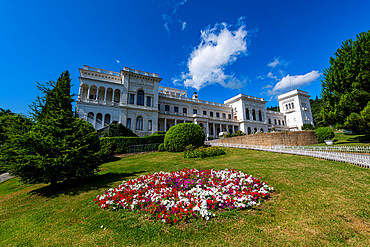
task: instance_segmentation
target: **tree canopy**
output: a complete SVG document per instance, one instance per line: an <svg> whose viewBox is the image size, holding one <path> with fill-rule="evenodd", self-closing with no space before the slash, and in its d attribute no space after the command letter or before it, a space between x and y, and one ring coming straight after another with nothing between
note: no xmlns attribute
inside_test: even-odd
<svg viewBox="0 0 370 247"><path fill-rule="evenodd" d="M99 139L92 125L83 120L74 118L72 108L72 96L70 93L71 82L68 71L62 73L57 82L50 82L46 84L49 86L39 86L42 92L42 97L38 97L37 107L33 108L35 123L30 130L23 133L11 135L8 142L1 149L0 153L1 159L7 163L7 167L10 172L20 177L22 181L29 183L48 183L55 184L59 181L78 179L93 174L100 164L100 144Z"/></svg>
<svg viewBox="0 0 370 247"><path fill-rule="evenodd" d="M326 124L335 125L338 127L344 127L353 128L351 121L355 119L363 121L361 113L365 108L370 100L370 29L369 31L358 34L355 41L350 39L342 43L341 47L335 52L335 57L330 57L330 67L324 70L324 74L325 78L322 83L323 106L321 112L321 114ZM352 114L351 118L348 117Z"/></svg>

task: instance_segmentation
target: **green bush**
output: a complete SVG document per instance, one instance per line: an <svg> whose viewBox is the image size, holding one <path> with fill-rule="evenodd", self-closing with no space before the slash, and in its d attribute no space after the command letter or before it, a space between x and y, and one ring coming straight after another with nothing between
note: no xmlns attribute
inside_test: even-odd
<svg viewBox="0 0 370 247"><path fill-rule="evenodd" d="M150 136L165 136L166 132L164 131L157 131Z"/></svg>
<svg viewBox="0 0 370 247"><path fill-rule="evenodd" d="M303 130L314 130L315 129L313 125L311 124L303 124L302 129Z"/></svg>
<svg viewBox="0 0 370 247"><path fill-rule="evenodd" d="M0 157L7 158L9 171L20 178L23 182L35 184L36 183L49 183L53 186L60 181L81 179L85 177L93 174L101 163L99 155L100 143L97 133L91 124L83 120L74 117L72 109L72 96L70 93L71 81L68 70L59 77L57 82L50 81L45 85L38 86L44 96L38 97L32 109L35 123L28 131L26 127L24 133L21 131L8 136L6 143L0 147ZM0 163L4 163L2 159Z"/></svg>
<svg viewBox="0 0 370 247"><path fill-rule="evenodd" d="M317 136L318 140L319 143L323 143L326 140L330 140L334 138L335 136L334 131L329 127L321 127L315 130L315 135Z"/></svg>
<svg viewBox="0 0 370 247"><path fill-rule="evenodd" d="M126 127L121 123L117 124L110 124L107 132L105 132L104 137L137 137L137 135L130 129Z"/></svg>
<svg viewBox="0 0 370 247"><path fill-rule="evenodd" d="M180 123L170 128L167 132L165 136L164 142L166 150L170 152L181 152L185 150L185 147L191 144L197 147L204 145L205 135L202 129L199 125L192 123Z"/></svg>
<svg viewBox="0 0 370 247"><path fill-rule="evenodd" d="M164 144L165 143L161 143L158 147L158 151L161 152L166 151Z"/></svg>
<svg viewBox="0 0 370 247"><path fill-rule="evenodd" d="M184 153L184 157L187 158L200 158L211 157L216 156L223 155L226 153L224 149L217 147L212 147L204 148L203 146L198 148L196 148L192 145L189 145L185 148Z"/></svg>
<svg viewBox="0 0 370 247"><path fill-rule="evenodd" d="M107 137L101 138L100 142L101 144L101 157L105 157L109 156L113 154L117 154L126 153L129 146L134 145L152 144L157 143L163 143L164 141L164 136L149 136L145 137Z"/></svg>

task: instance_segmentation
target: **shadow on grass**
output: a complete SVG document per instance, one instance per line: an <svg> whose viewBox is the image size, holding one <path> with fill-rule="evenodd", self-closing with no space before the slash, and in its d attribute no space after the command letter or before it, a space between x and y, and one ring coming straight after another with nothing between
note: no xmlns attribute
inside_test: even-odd
<svg viewBox="0 0 370 247"><path fill-rule="evenodd" d="M335 141L335 144L345 144L343 145L350 144L366 144L370 143L370 135L359 135L352 137L348 137L347 139L343 140L339 140Z"/></svg>
<svg viewBox="0 0 370 247"><path fill-rule="evenodd" d="M29 193L47 197L54 198L60 195L70 195L72 196L77 195L83 192L87 192L93 190L101 188L106 188L108 184L115 182L120 183L128 177L134 176L138 174L144 173L147 171L138 171L140 172L124 173L113 173L111 172L103 174L97 174L85 179L77 181L66 181L58 184L53 187L49 185L32 191Z"/></svg>

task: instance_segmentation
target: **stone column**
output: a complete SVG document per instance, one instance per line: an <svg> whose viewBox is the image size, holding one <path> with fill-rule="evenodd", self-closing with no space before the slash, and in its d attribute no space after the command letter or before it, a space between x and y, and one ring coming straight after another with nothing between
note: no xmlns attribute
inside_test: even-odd
<svg viewBox="0 0 370 247"><path fill-rule="evenodd" d="M228 125L227 123L226 126L226 132L229 132Z"/></svg>
<svg viewBox="0 0 370 247"><path fill-rule="evenodd" d="M177 125L177 119L175 117L174 122L174 124Z"/></svg>
<svg viewBox="0 0 370 247"><path fill-rule="evenodd" d="M107 89L105 89L104 102L105 103L106 103L107 95Z"/></svg>
<svg viewBox="0 0 370 247"><path fill-rule="evenodd" d="M215 123L213 123L213 135L215 138L216 134Z"/></svg>
<svg viewBox="0 0 370 247"><path fill-rule="evenodd" d="M164 131L167 131L167 120L168 119L164 118Z"/></svg>
<svg viewBox="0 0 370 247"><path fill-rule="evenodd" d="M89 102L90 96L90 94L91 86L88 87L88 91L87 100L85 101Z"/></svg>

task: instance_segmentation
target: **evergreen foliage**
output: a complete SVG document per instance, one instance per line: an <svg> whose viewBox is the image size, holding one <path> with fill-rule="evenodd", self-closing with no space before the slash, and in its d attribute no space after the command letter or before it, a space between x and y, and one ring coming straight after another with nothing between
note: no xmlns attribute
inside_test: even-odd
<svg viewBox="0 0 370 247"><path fill-rule="evenodd" d="M167 132L165 136L164 143L166 150L170 152L181 152L185 150L185 147L191 144L196 147L202 146L204 144L205 136L202 127L196 124L192 123L181 123L171 127Z"/></svg>
<svg viewBox="0 0 370 247"><path fill-rule="evenodd" d="M137 137L137 135L130 129L125 126L121 123L117 124L110 124L108 130L105 135L105 137Z"/></svg>
<svg viewBox="0 0 370 247"><path fill-rule="evenodd" d="M360 112L364 110L370 100L370 30L359 34L354 42L350 39L342 43L342 47L335 52L335 58L330 57L330 67L324 71L325 78L322 84L323 88L322 93L324 103L321 112L322 117L326 124L335 125L339 128L345 126L352 128L356 127L354 123L363 121ZM362 131L361 128L357 131Z"/></svg>
<svg viewBox="0 0 370 247"><path fill-rule="evenodd" d="M62 73L56 83L52 82L47 83L53 88L44 87L40 87L44 96L38 98L40 104L36 108L32 108L36 122L30 130L22 134L16 134L12 135L8 144L8 149L2 153L2 157L8 157L9 161L8 166L11 173L20 177L23 182L30 183L50 183L54 185L59 181L79 179L93 174L101 163L99 156L100 145L98 136L92 125L83 120L78 119L73 116L72 105L72 95L70 95L71 80L68 71Z"/></svg>
<svg viewBox="0 0 370 247"><path fill-rule="evenodd" d="M322 127L324 127L325 126L322 115L321 114L321 110L324 104L322 99L319 99L316 95L316 100L310 99L311 113L312 111L313 120L315 128Z"/></svg>
<svg viewBox="0 0 370 247"><path fill-rule="evenodd" d="M323 143L326 140L330 140L334 138L335 136L334 131L329 127L320 127L315 130L315 135L317 136L318 140L319 143Z"/></svg>
<svg viewBox="0 0 370 247"><path fill-rule="evenodd" d="M164 144L165 143L161 143L158 147L158 151L161 152L166 151Z"/></svg>
<svg viewBox="0 0 370 247"><path fill-rule="evenodd" d="M313 125L311 124L303 124L302 129L303 130L314 130L315 129Z"/></svg>
<svg viewBox="0 0 370 247"><path fill-rule="evenodd" d="M351 113L346 122L345 123L345 127L351 130L355 133L368 134L370 134L370 101L369 101L366 107L359 113Z"/></svg>
<svg viewBox="0 0 370 247"><path fill-rule="evenodd" d="M267 107L266 109L272 111L280 112L279 107L278 105L276 106Z"/></svg>

